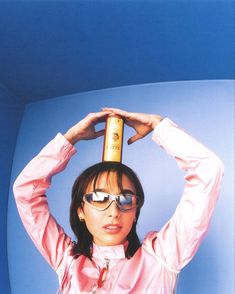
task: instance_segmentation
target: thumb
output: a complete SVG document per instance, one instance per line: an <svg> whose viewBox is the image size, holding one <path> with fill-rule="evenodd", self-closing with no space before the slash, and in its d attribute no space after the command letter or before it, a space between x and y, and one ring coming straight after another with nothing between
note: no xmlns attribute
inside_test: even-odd
<svg viewBox="0 0 235 294"><path fill-rule="evenodd" d="M95 138L97 138L103 135L104 135L105 131L104 129L96 132L95 133Z"/></svg>
<svg viewBox="0 0 235 294"><path fill-rule="evenodd" d="M128 144L129 145L142 138L142 136L138 134L136 134L127 140L129 141L127 142Z"/></svg>

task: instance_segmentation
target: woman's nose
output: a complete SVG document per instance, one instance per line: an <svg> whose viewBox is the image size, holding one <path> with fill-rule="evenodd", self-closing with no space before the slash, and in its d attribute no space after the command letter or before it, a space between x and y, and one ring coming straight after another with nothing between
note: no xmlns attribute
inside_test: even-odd
<svg viewBox="0 0 235 294"><path fill-rule="evenodd" d="M120 210L117 205L115 201L112 201L112 202L108 208L107 213L108 211L108 216L111 217L119 217L120 215Z"/></svg>

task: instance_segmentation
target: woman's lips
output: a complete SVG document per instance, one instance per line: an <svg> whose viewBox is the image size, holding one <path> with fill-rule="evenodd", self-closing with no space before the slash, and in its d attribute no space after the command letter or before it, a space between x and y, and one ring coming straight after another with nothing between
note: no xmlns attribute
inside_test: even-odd
<svg viewBox="0 0 235 294"><path fill-rule="evenodd" d="M108 224L104 226L103 225L103 229L107 232L112 233L118 233L122 228L122 226L118 224Z"/></svg>

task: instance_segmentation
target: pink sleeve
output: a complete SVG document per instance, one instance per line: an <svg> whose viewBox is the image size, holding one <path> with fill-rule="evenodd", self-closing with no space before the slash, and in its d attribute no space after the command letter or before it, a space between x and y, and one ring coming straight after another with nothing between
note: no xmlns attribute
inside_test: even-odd
<svg viewBox="0 0 235 294"><path fill-rule="evenodd" d="M150 234L145 241L145 245L170 269L176 272L182 269L194 256L203 238L207 232L213 211L215 207L221 186L221 180L223 173L223 165L218 157L190 136L180 129L170 120L166 118L155 128L153 135L153 140L159 144L163 148L171 155L175 157L178 165L182 170L186 171L184 192L173 216L157 234Z"/></svg>
<svg viewBox="0 0 235 294"><path fill-rule="evenodd" d="M16 180L13 187L16 204L22 221L29 235L37 248L55 271L56 271L62 260L64 251L71 243L71 239L65 234L63 229L56 221L49 211L47 199L45 194L46 190L50 185L51 177L65 168L70 158L76 151L74 147L60 134L58 134L50 143L45 146L37 156L28 163Z"/></svg>

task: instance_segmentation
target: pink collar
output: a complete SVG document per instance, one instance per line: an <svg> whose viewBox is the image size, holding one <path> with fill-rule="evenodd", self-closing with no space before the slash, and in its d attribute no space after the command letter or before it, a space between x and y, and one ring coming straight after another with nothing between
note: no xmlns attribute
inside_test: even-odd
<svg viewBox="0 0 235 294"><path fill-rule="evenodd" d="M92 256L99 259L106 259L104 258L111 259L124 259L125 257L125 250L126 250L128 246L128 242L127 240L124 244L112 246L99 246L94 243L93 244L93 251Z"/></svg>

